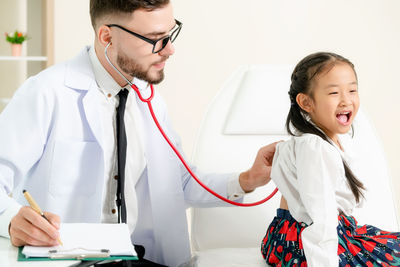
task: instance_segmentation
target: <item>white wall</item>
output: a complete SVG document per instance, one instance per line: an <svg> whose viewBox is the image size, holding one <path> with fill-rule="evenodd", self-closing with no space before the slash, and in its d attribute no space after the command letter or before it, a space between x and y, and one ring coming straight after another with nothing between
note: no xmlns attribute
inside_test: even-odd
<svg viewBox="0 0 400 267"><path fill-rule="evenodd" d="M362 106L374 123L383 142L393 179L393 189L397 194L397 203L400 208L400 165L398 160L400 123L400 90L398 82L400 55L400 18L398 14L400 7L400 0L337 0L333 1L307 0L201 0L172 0L175 7L175 17L184 23L183 29L175 44L176 54L171 58L166 68L166 80L157 87L168 103L172 119L176 129L181 135L185 152L190 156L197 131L208 104L229 74L239 65L261 63L285 63L294 64L309 53L323 50L336 52L348 58L355 64L359 79ZM56 62L69 58L77 53L84 45L93 42L88 11L88 0L55 0L55 58Z"/></svg>
<svg viewBox="0 0 400 267"><path fill-rule="evenodd" d="M92 44L94 39L94 32L91 25L89 11L89 0L54 0L54 59L55 63L67 60L73 57L86 45Z"/></svg>

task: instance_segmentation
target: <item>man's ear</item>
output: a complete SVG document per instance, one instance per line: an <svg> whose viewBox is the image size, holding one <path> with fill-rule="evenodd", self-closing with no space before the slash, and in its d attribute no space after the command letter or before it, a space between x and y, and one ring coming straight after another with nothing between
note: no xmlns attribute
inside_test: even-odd
<svg viewBox="0 0 400 267"><path fill-rule="evenodd" d="M111 43L111 28L105 25L103 25L99 27L97 31L97 38L100 44L105 47L110 41Z"/></svg>
<svg viewBox="0 0 400 267"><path fill-rule="evenodd" d="M296 97L296 101L301 109L309 113L312 111L312 102L313 104L311 97L303 93L299 93Z"/></svg>

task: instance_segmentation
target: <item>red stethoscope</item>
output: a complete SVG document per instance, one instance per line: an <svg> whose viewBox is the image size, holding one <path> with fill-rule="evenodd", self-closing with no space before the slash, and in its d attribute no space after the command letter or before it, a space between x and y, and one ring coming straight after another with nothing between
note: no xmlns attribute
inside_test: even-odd
<svg viewBox="0 0 400 267"><path fill-rule="evenodd" d="M180 153L165 133L158 121L153 110L152 106L151 101L154 95L154 89L152 84L150 84L151 93L148 98L143 98L138 87L126 78L112 63L109 58L107 54L107 50L111 43L110 41L105 48L105 56L107 61L113 68L131 87L137 94L139 98L143 103L147 103L148 108L155 123L161 134L180 160L186 169L197 183L201 186L207 191L216 197L224 201L233 205L245 207L257 206L267 201L271 198L276 194L278 190L277 188L268 196L266 198L256 202L250 203L240 203L232 201L218 194L205 185L204 183L200 181L188 165Z"/></svg>

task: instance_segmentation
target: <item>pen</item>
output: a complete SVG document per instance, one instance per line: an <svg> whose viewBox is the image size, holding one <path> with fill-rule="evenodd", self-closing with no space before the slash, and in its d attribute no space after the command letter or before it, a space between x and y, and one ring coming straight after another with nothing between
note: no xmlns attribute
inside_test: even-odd
<svg viewBox="0 0 400 267"><path fill-rule="evenodd" d="M41 210L39 206L29 193L25 190L23 190L23 193L26 199L29 203L32 209L36 211L38 213L51 224L51 223L44 214ZM60 245L64 245L63 244L60 239L59 237L58 239L57 239Z"/></svg>

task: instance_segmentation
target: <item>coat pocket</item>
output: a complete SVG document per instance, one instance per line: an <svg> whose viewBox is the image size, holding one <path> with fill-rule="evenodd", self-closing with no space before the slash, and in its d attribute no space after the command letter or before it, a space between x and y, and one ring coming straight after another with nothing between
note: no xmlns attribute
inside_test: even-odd
<svg viewBox="0 0 400 267"><path fill-rule="evenodd" d="M58 197L63 195L88 196L92 195L96 192L96 188L101 188L99 183L103 181L103 172L102 151L98 143L94 142L59 141L56 141L54 148L52 164L50 173L49 192L53 195Z"/></svg>

